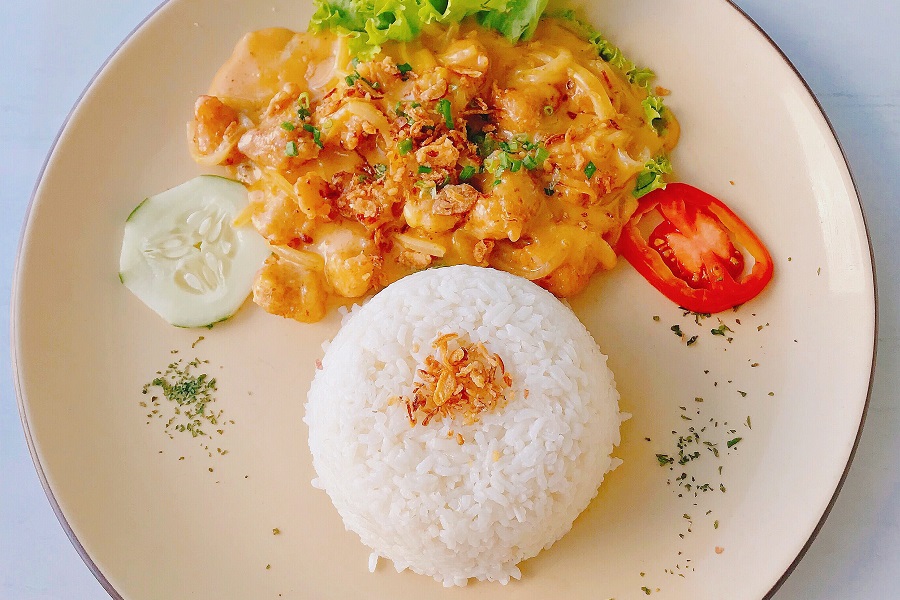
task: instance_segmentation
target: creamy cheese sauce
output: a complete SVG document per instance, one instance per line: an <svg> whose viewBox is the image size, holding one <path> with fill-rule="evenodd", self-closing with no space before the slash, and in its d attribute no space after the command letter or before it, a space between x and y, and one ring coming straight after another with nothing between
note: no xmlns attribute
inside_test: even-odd
<svg viewBox="0 0 900 600"><path fill-rule="evenodd" d="M358 62L350 56L345 39L328 33L296 33L286 29L268 29L246 34L198 102L189 129L192 153L201 164L228 166L251 190L250 220L276 250L254 285L254 300L268 311L304 321L321 319L329 297L359 297L422 267L463 263L494 267L531 279L562 297L579 293L595 272L612 268L617 260L613 247L623 226L638 205L631 191L646 162L671 150L678 140L678 122L667 111L665 129L659 132L647 121L642 103L649 93L599 57L593 47L552 20L543 21L531 41L513 45L495 33L470 25L428 29L414 42L387 44L373 60Z"/></svg>

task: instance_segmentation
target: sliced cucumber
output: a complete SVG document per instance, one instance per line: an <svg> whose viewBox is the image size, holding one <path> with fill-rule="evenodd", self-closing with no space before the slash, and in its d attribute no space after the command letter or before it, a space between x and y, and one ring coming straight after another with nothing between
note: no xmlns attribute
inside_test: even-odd
<svg viewBox="0 0 900 600"><path fill-rule="evenodd" d="M120 263L120 280L140 299L169 323L182 327L209 326L233 315L249 295L254 276L270 253L269 245L253 227L233 227L233 221L248 204L248 192L241 183L221 177L205 175L146 199L135 208L126 220Z"/></svg>

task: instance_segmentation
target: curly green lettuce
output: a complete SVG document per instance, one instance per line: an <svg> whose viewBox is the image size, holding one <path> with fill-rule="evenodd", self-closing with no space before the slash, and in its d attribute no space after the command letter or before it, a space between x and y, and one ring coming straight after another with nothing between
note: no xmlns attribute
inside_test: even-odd
<svg viewBox="0 0 900 600"><path fill-rule="evenodd" d="M672 167L669 159L665 156L660 156L651 160L646 163L643 170L638 174L633 192L633 196L638 199L654 190L666 187L665 175L672 173Z"/></svg>
<svg viewBox="0 0 900 600"><path fill-rule="evenodd" d="M575 11L571 9L556 10L548 15L559 20L574 33L591 43L595 47L599 57L621 71L629 82L647 90L648 97L642 102L647 120L661 136L664 132L666 124L664 100L652 91L651 84L655 76L654 72L647 68L640 68L624 56L621 50L604 37L601 33L596 30Z"/></svg>
<svg viewBox="0 0 900 600"><path fill-rule="evenodd" d="M496 30L513 42L531 38L549 0L315 0L315 10L309 26L310 31L333 30L350 37L350 49L361 61L370 58L379 52L381 44L390 41L410 41L416 37L424 25L432 23L450 24L457 23L472 15L482 26Z"/></svg>

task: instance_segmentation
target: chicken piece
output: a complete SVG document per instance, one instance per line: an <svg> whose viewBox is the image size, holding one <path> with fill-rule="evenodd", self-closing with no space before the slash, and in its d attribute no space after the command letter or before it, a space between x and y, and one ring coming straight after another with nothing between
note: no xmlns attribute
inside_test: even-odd
<svg viewBox="0 0 900 600"><path fill-rule="evenodd" d="M253 301L269 313L307 323L318 322L325 314L327 294L322 275L317 271L296 265L291 262L274 257L270 257L258 273L253 285Z"/></svg>
<svg viewBox="0 0 900 600"><path fill-rule="evenodd" d="M376 92L383 91L386 85L397 79L401 78L401 74L394 60L389 57L385 57L382 61L369 61L358 64L356 71L360 75L360 79L364 79L373 84ZM363 83L367 91L371 91L373 88L367 84Z"/></svg>
<svg viewBox="0 0 900 600"><path fill-rule="evenodd" d="M438 60L441 64L457 74L476 79L483 79L489 67L489 61L485 47L474 39L460 39L452 42L445 51L438 56Z"/></svg>
<svg viewBox="0 0 900 600"><path fill-rule="evenodd" d="M392 196L388 192L386 177L372 181L367 178L361 178L352 173L343 171L336 174L328 185L328 196L342 217L354 220L364 225L370 230L375 229L393 218L391 207L398 199L396 195Z"/></svg>
<svg viewBox="0 0 900 600"><path fill-rule="evenodd" d="M532 132L539 129L545 103L544 99L536 94L523 90L512 88L500 88L495 85L491 94L491 102L496 111L497 126L501 129L516 132Z"/></svg>
<svg viewBox="0 0 900 600"><path fill-rule="evenodd" d="M423 147L416 151L416 159L418 164L428 166L432 168L447 168L454 167L458 164L460 153L452 141L448 136L445 135L437 140Z"/></svg>
<svg viewBox="0 0 900 600"><path fill-rule="evenodd" d="M281 192L267 193L256 191L253 197L262 196L261 202L256 205L251 218L254 226L270 243L277 245L290 245L293 239L300 237L307 219L293 197Z"/></svg>
<svg viewBox="0 0 900 600"><path fill-rule="evenodd" d="M259 124L242 135L238 143L239 150L260 166L272 168L281 171L293 169L318 156L319 146L315 141L315 132L304 129L304 122L300 121L297 112L301 88L295 84L287 84L279 93L274 96L263 115Z"/></svg>
<svg viewBox="0 0 900 600"><path fill-rule="evenodd" d="M593 260L579 263L565 263L546 276L534 282L559 297L564 298L572 297L584 289L589 282L591 275L596 271L597 261Z"/></svg>
<svg viewBox="0 0 900 600"><path fill-rule="evenodd" d="M580 293L588 284L593 274L600 270L609 270L615 266L616 255L612 248L605 240L594 237L586 230L583 235L575 234L570 234L566 236L570 243L566 257L563 263L547 275L534 282L559 297L568 298Z"/></svg>
<svg viewBox="0 0 900 600"><path fill-rule="evenodd" d="M470 185L466 184L444 186L439 192L433 194L428 191L424 191L417 196L409 198L404 206L403 215L406 222L411 228L419 228L428 233L443 233L454 229L465 215L483 195Z"/></svg>
<svg viewBox="0 0 900 600"><path fill-rule="evenodd" d="M526 229L529 221L538 211L544 201L545 194L534 181L523 169L516 172L506 171L501 174L499 183L493 187L489 193L480 195L469 213L465 229L480 239L508 239L514 242L518 240Z"/></svg>
<svg viewBox="0 0 900 600"><path fill-rule="evenodd" d="M190 142L192 146L192 153L199 163L213 165L232 165L243 161L243 156L236 146L236 142L242 132L238 111L222 102L218 97L203 95L198 98L195 104L193 121L189 124Z"/></svg>
<svg viewBox="0 0 900 600"><path fill-rule="evenodd" d="M357 223L345 222L322 225L317 231L316 250L325 260L324 273L327 282L336 295L348 298L355 298L365 295L376 283L379 279L382 261L378 246L369 236L368 231Z"/></svg>
<svg viewBox="0 0 900 600"><path fill-rule="evenodd" d="M298 199L299 209L310 219L317 219L328 220L330 209L331 208L327 199L328 185L322 177L317 172L311 172L299 177L294 186Z"/></svg>
<svg viewBox="0 0 900 600"><path fill-rule="evenodd" d="M434 215L462 215L468 212L475 204L482 195L473 187L468 184L461 184L457 185L446 185L435 195L432 211Z"/></svg>
<svg viewBox="0 0 900 600"><path fill-rule="evenodd" d="M444 67L437 67L420 74L415 82L413 96L421 102L429 102L443 97L447 92L450 81L450 73L448 69Z"/></svg>

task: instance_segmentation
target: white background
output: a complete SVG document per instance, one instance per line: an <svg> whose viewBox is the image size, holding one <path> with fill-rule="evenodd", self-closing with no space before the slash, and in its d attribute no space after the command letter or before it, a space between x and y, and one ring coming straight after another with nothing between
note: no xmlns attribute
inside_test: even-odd
<svg viewBox="0 0 900 600"><path fill-rule="evenodd" d="M900 240L896 230L900 222L900 62L895 33L900 23L900 3L895 0L737 0L737 4L773 38L808 82L831 121L847 155L863 202L876 259L880 314L878 360L867 421L855 461L833 511L803 561L776 595L775 600L832 600L897 598L900 594L900 417L897 399L900 382ZM10 286L19 236L33 186L60 126L87 83L120 41L158 4L157 0L3 0L0 24L0 198L3 216L0 220L0 332L8 340ZM15 600L62 599L101 599L107 597L67 539L42 491L26 446L15 401L8 344L4 342L0 364L0 598Z"/></svg>

